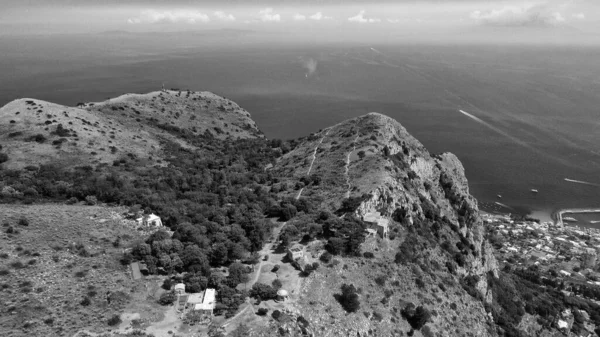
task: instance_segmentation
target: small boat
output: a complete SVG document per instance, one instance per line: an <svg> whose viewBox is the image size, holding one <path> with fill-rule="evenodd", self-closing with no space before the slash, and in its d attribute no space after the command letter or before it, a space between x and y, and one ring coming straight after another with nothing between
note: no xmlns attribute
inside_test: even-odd
<svg viewBox="0 0 600 337"><path fill-rule="evenodd" d="M502 197L502 195L498 194L497 197L501 199Z"/></svg>
<svg viewBox="0 0 600 337"><path fill-rule="evenodd" d="M536 189L531 189L531 192L534 193L538 193L538 190Z"/></svg>
<svg viewBox="0 0 600 337"><path fill-rule="evenodd" d="M577 222L577 219L576 219L572 217L563 217L563 221L572 222Z"/></svg>
<svg viewBox="0 0 600 337"><path fill-rule="evenodd" d="M600 220L594 220L590 221L591 225L592 224L600 223Z"/></svg>

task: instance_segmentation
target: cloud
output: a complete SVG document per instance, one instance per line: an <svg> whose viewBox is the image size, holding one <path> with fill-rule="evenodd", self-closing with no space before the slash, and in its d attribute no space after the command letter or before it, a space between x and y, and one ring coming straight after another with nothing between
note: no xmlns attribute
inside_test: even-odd
<svg viewBox="0 0 600 337"><path fill-rule="evenodd" d="M312 20L325 20L332 19L332 17L323 15L323 13L322 12L318 12L308 17Z"/></svg>
<svg viewBox="0 0 600 337"><path fill-rule="evenodd" d="M400 19L393 19L389 18L388 17L387 22L392 23L399 23L400 21Z"/></svg>
<svg viewBox="0 0 600 337"><path fill-rule="evenodd" d="M553 26L562 24L566 21L565 17L561 14L560 10L565 8L564 4L558 6L546 3L531 5L531 4L520 6L508 6L501 8L484 11L474 11L470 13L470 18L483 25L500 26Z"/></svg>
<svg viewBox="0 0 600 337"><path fill-rule="evenodd" d="M302 21L306 20L306 16L301 14L295 14L293 17L294 20L297 21Z"/></svg>
<svg viewBox="0 0 600 337"><path fill-rule="evenodd" d="M281 21L281 17L280 14L274 13L273 8L266 8L259 11L259 17L261 21L266 22L277 22Z"/></svg>
<svg viewBox="0 0 600 337"><path fill-rule="evenodd" d="M361 23L377 23L382 21L378 18L369 18L365 17L365 13L367 13L363 10L362 10L356 15L348 18L348 21L352 22Z"/></svg>
<svg viewBox="0 0 600 337"><path fill-rule="evenodd" d="M235 21L236 19L232 14L228 14L222 11L215 11L213 14L214 17L222 21L227 21L232 22L230 21Z"/></svg>
<svg viewBox="0 0 600 337"><path fill-rule="evenodd" d="M126 21L130 24L144 24L167 23L186 23L190 24L201 23L205 23L210 21L209 16L201 12L193 10L160 11L154 10L145 10L137 17L130 18Z"/></svg>
<svg viewBox="0 0 600 337"><path fill-rule="evenodd" d="M573 14L572 17L579 20L584 20L585 18L585 14L583 13L575 13L577 14Z"/></svg>

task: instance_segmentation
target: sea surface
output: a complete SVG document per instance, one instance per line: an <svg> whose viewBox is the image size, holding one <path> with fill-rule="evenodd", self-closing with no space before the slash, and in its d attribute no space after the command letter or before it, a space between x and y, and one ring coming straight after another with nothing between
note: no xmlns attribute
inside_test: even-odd
<svg viewBox="0 0 600 337"><path fill-rule="evenodd" d="M394 45L296 44L251 43L241 32L217 37L192 34L188 36L130 34L116 32L96 35L0 37L0 106L19 97L31 97L68 105L105 99L129 92L150 92L162 87L212 91L232 99L248 110L268 138L292 138L303 136L346 119L374 111L389 115L401 123L433 153L454 152L463 163L472 193L485 210L546 215L560 208L600 207L600 49L590 47L447 45L401 44Z"/></svg>

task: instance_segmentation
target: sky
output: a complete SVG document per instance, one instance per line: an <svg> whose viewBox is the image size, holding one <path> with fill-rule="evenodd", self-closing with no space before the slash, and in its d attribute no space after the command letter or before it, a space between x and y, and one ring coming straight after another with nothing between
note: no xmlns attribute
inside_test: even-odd
<svg viewBox="0 0 600 337"><path fill-rule="evenodd" d="M21 34L83 33L119 30L135 32L174 31L206 31L220 29L233 29L250 30L277 34L291 33L295 36L314 37L334 37L380 38L392 36L413 36L445 38L455 38L464 33L483 39L495 36L514 36L516 30L535 36L545 32L561 32L565 39L595 39L595 35L600 33L600 0L541 0L533 1L511 0L434 0L430 1L408 0L386 1L358 0L224 0L218 1L168 0L2 0L0 11L0 34Z"/></svg>

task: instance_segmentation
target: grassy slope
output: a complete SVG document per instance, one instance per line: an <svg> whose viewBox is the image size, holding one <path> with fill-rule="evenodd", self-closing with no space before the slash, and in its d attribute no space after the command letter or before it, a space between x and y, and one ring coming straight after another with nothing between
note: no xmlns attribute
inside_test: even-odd
<svg viewBox="0 0 600 337"><path fill-rule="evenodd" d="M34 99L20 99L9 103L0 109L0 140L4 152L8 154L9 160L4 167L17 169L32 165L54 162L69 166L107 164L111 165L113 161L129 154L141 159L147 160L148 164L160 164L164 158L164 153L161 143L163 139L174 141L184 147L191 147L185 139L165 130L164 125L188 132L188 136L200 135L208 129L217 139L234 138L253 138L261 135L249 113L231 101L208 92L185 92L165 91L138 95L134 94L125 95L99 103L88 103L77 108L64 106ZM59 123L68 131L68 135L56 135ZM46 138L42 141L32 139L38 134ZM61 140L62 144L55 144Z"/></svg>
<svg viewBox="0 0 600 337"><path fill-rule="evenodd" d="M8 275L0 276L2 304L0 315L0 336L70 336L83 327L98 331L106 330L108 318L121 311L133 295L132 290L137 284L130 279L128 268L122 266L117 262L123 248L115 248L112 244L118 236L123 246L137 239L138 233L130 227L125 226L115 214L123 209L107 208L92 206L36 205L30 206L18 205L1 205L0 212L1 223L6 223L18 230L19 234L5 234L7 226L3 226L0 242L0 253L9 255L0 259L0 269L11 271ZM86 257L79 255L74 243L81 243L92 256ZM29 219L29 226L21 226L16 223L22 217ZM79 304L85 296L91 299L89 307ZM11 266L17 260L27 266L21 269ZM111 303L107 303L107 293L110 293Z"/></svg>

